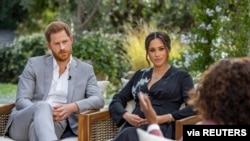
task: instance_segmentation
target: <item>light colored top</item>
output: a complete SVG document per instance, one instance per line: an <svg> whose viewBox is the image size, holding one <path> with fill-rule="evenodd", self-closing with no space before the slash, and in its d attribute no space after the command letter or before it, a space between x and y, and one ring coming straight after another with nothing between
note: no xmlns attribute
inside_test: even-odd
<svg viewBox="0 0 250 141"><path fill-rule="evenodd" d="M52 107L58 104L63 104L67 103L68 89L68 81L69 81L71 76L70 76L69 72L70 64L72 60L72 56L71 55L69 63L67 65L66 69L63 74L59 75L59 67L54 57L53 58L53 77L50 89L48 95L48 96L46 100Z"/></svg>
<svg viewBox="0 0 250 141"><path fill-rule="evenodd" d="M153 130L160 130L160 128L158 124L150 124L147 129L148 134L149 133Z"/></svg>

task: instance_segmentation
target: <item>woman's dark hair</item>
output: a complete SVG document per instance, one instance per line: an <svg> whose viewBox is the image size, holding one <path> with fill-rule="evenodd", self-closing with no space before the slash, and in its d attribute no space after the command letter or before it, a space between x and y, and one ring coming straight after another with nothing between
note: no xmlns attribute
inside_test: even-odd
<svg viewBox="0 0 250 141"><path fill-rule="evenodd" d="M219 124L236 125L250 125L250 111L249 113L250 105L250 88L249 90L250 82L250 58L246 57L241 58L236 58L226 59L220 60L215 63L206 71L204 73L200 80L196 90L191 91L190 95L191 97L189 104L193 105L195 110L197 110L199 115L201 115L203 119L210 119L214 121Z"/></svg>
<svg viewBox="0 0 250 141"><path fill-rule="evenodd" d="M153 32L151 33L146 37L145 42L146 58L147 61L150 66L150 60L149 62L147 55L148 57L148 51L149 45L151 41L157 38L161 40L167 49L169 53L171 50L171 42L170 38L166 33L162 32Z"/></svg>

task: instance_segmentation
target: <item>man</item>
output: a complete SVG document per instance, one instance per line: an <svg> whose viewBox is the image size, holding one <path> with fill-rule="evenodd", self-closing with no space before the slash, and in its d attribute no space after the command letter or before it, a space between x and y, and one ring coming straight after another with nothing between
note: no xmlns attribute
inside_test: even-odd
<svg viewBox="0 0 250 141"><path fill-rule="evenodd" d="M53 55L47 55L30 58L27 63L22 73L19 78L16 100L16 106L12 111L10 115L6 130L6 134L15 140L46 141L58 140L65 136L66 131L71 131L72 134L77 136L78 122L78 113L91 109L98 109L104 107L104 98L99 87L98 87L96 78L92 66L77 59L73 58L71 54L72 50L73 38L68 25L60 21L49 23L45 31L45 36L47 41L46 45Z"/></svg>

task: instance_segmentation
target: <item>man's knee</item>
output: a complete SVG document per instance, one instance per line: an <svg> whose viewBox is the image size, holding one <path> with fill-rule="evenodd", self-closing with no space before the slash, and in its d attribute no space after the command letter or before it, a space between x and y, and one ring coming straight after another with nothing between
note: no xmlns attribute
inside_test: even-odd
<svg viewBox="0 0 250 141"><path fill-rule="evenodd" d="M38 111L42 111L47 112L45 111L52 112L52 109L49 103L45 101L41 101L39 102L38 102L34 104L34 108L35 112Z"/></svg>

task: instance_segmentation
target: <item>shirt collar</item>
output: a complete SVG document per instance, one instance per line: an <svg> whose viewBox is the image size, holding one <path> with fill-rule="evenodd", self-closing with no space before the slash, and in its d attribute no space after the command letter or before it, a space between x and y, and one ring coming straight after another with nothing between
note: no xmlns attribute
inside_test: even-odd
<svg viewBox="0 0 250 141"><path fill-rule="evenodd" d="M53 69L59 68L59 67L57 63L55 58L54 57L53 55ZM72 55L70 55L70 60L66 66L67 66L67 68L68 70L72 61Z"/></svg>

